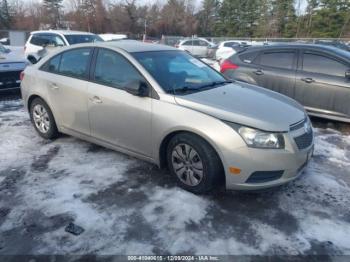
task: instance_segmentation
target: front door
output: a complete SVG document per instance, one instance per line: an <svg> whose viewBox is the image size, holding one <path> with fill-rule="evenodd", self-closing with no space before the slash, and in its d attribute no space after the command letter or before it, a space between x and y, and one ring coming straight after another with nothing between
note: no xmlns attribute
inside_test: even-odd
<svg viewBox="0 0 350 262"><path fill-rule="evenodd" d="M91 132L92 136L109 143L139 154L150 157L152 154L151 128L152 114L152 98L135 96L125 91L124 88L129 83L136 80L145 81L136 68L122 55L112 50L101 48L97 53L94 72L92 74L92 82L88 85L89 99L88 103Z"/></svg>
<svg viewBox="0 0 350 262"><path fill-rule="evenodd" d="M350 65L343 61L337 58L321 52L304 50L302 57L302 63L300 68L297 73L296 82L296 99L308 109L308 110L323 113L332 114L336 116L350 116L350 79L345 77L345 73L350 69Z"/></svg>

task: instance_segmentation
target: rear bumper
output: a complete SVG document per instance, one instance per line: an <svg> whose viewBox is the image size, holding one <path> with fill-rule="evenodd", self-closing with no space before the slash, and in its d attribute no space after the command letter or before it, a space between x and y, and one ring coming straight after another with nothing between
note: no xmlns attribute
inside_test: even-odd
<svg viewBox="0 0 350 262"><path fill-rule="evenodd" d="M0 72L0 92L5 92L13 90L19 90L20 88L21 81L20 80L20 75L21 71L6 71L4 72Z"/></svg>

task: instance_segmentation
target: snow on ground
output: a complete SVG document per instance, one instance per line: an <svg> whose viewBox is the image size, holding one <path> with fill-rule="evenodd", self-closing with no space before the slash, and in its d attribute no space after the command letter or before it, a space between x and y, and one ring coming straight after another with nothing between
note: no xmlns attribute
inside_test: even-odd
<svg viewBox="0 0 350 262"><path fill-rule="evenodd" d="M208 196L197 196L178 188L169 173L136 159L65 135L54 141L45 141L36 134L21 103L17 101L0 102L0 254L190 254L248 254L253 255L266 254L270 255L299 254L350 254L350 168L350 134L332 129L316 128L316 153L304 175L298 180L280 188L258 193L221 192ZM86 229L80 236L74 236L65 232L64 228L71 221Z"/></svg>

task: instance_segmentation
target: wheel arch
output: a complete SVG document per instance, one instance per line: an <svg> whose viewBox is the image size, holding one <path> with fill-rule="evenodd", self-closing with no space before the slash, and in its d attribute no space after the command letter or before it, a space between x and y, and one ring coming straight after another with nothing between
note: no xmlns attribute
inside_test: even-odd
<svg viewBox="0 0 350 262"><path fill-rule="evenodd" d="M219 150L214 146L212 141L206 137L202 135L195 132L183 129L179 130L176 130L172 131L165 136L162 141L159 147L158 154L159 160L159 164L160 168L165 168L167 167L167 163L166 150L169 143L171 139L175 136L179 134L185 133L193 135L198 137L207 142L210 147L214 150L218 157L220 161L223 172L224 170L224 166L223 159Z"/></svg>

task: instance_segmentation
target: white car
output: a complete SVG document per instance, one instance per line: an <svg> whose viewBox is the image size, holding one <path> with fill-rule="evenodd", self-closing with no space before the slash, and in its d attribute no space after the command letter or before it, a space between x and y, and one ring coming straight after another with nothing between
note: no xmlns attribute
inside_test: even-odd
<svg viewBox="0 0 350 262"><path fill-rule="evenodd" d="M19 90L21 81L20 79L20 75L27 65L27 60L21 55L4 47L0 42L0 93L15 90Z"/></svg>
<svg viewBox="0 0 350 262"><path fill-rule="evenodd" d="M208 49L215 46L215 44L203 38L194 38L192 39L186 39L179 42L176 46L178 49L186 51L192 54L193 55L200 57L206 57L208 54Z"/></svg>
<svg viewBox="0 0 350 262"><path fill-rule="evenodd" d="M94 42L99 41L103 41L99 36L91 33L78 31L64 30L47 30L45 31L35 31L31 32L30 36L27 41L24 48L25 52L25 57L29 59L32 63L33 59L38 60L41 56L37 53L41 51L47 46L52 46L56 47L69 46L74 44Z"/></svg>
<svg viewBox="0 0 350 262"><path fill-rule="evenodd" d="M233 55L236 54L237 50L245 46L249 46L251 44L245 41L231 40L229 41L224 41L220 43L216 52L215 58L217 59L215 60L221 61L228 58Z"/></svg>
<svg viewBox="0 0 350 262"><path fill-rule="evenodd" d="M123 34L113 34L107 33L109 34L99 34L99 38L100 37L105 41L112 41L124 39L127 39L127 35Z"/></svg>

